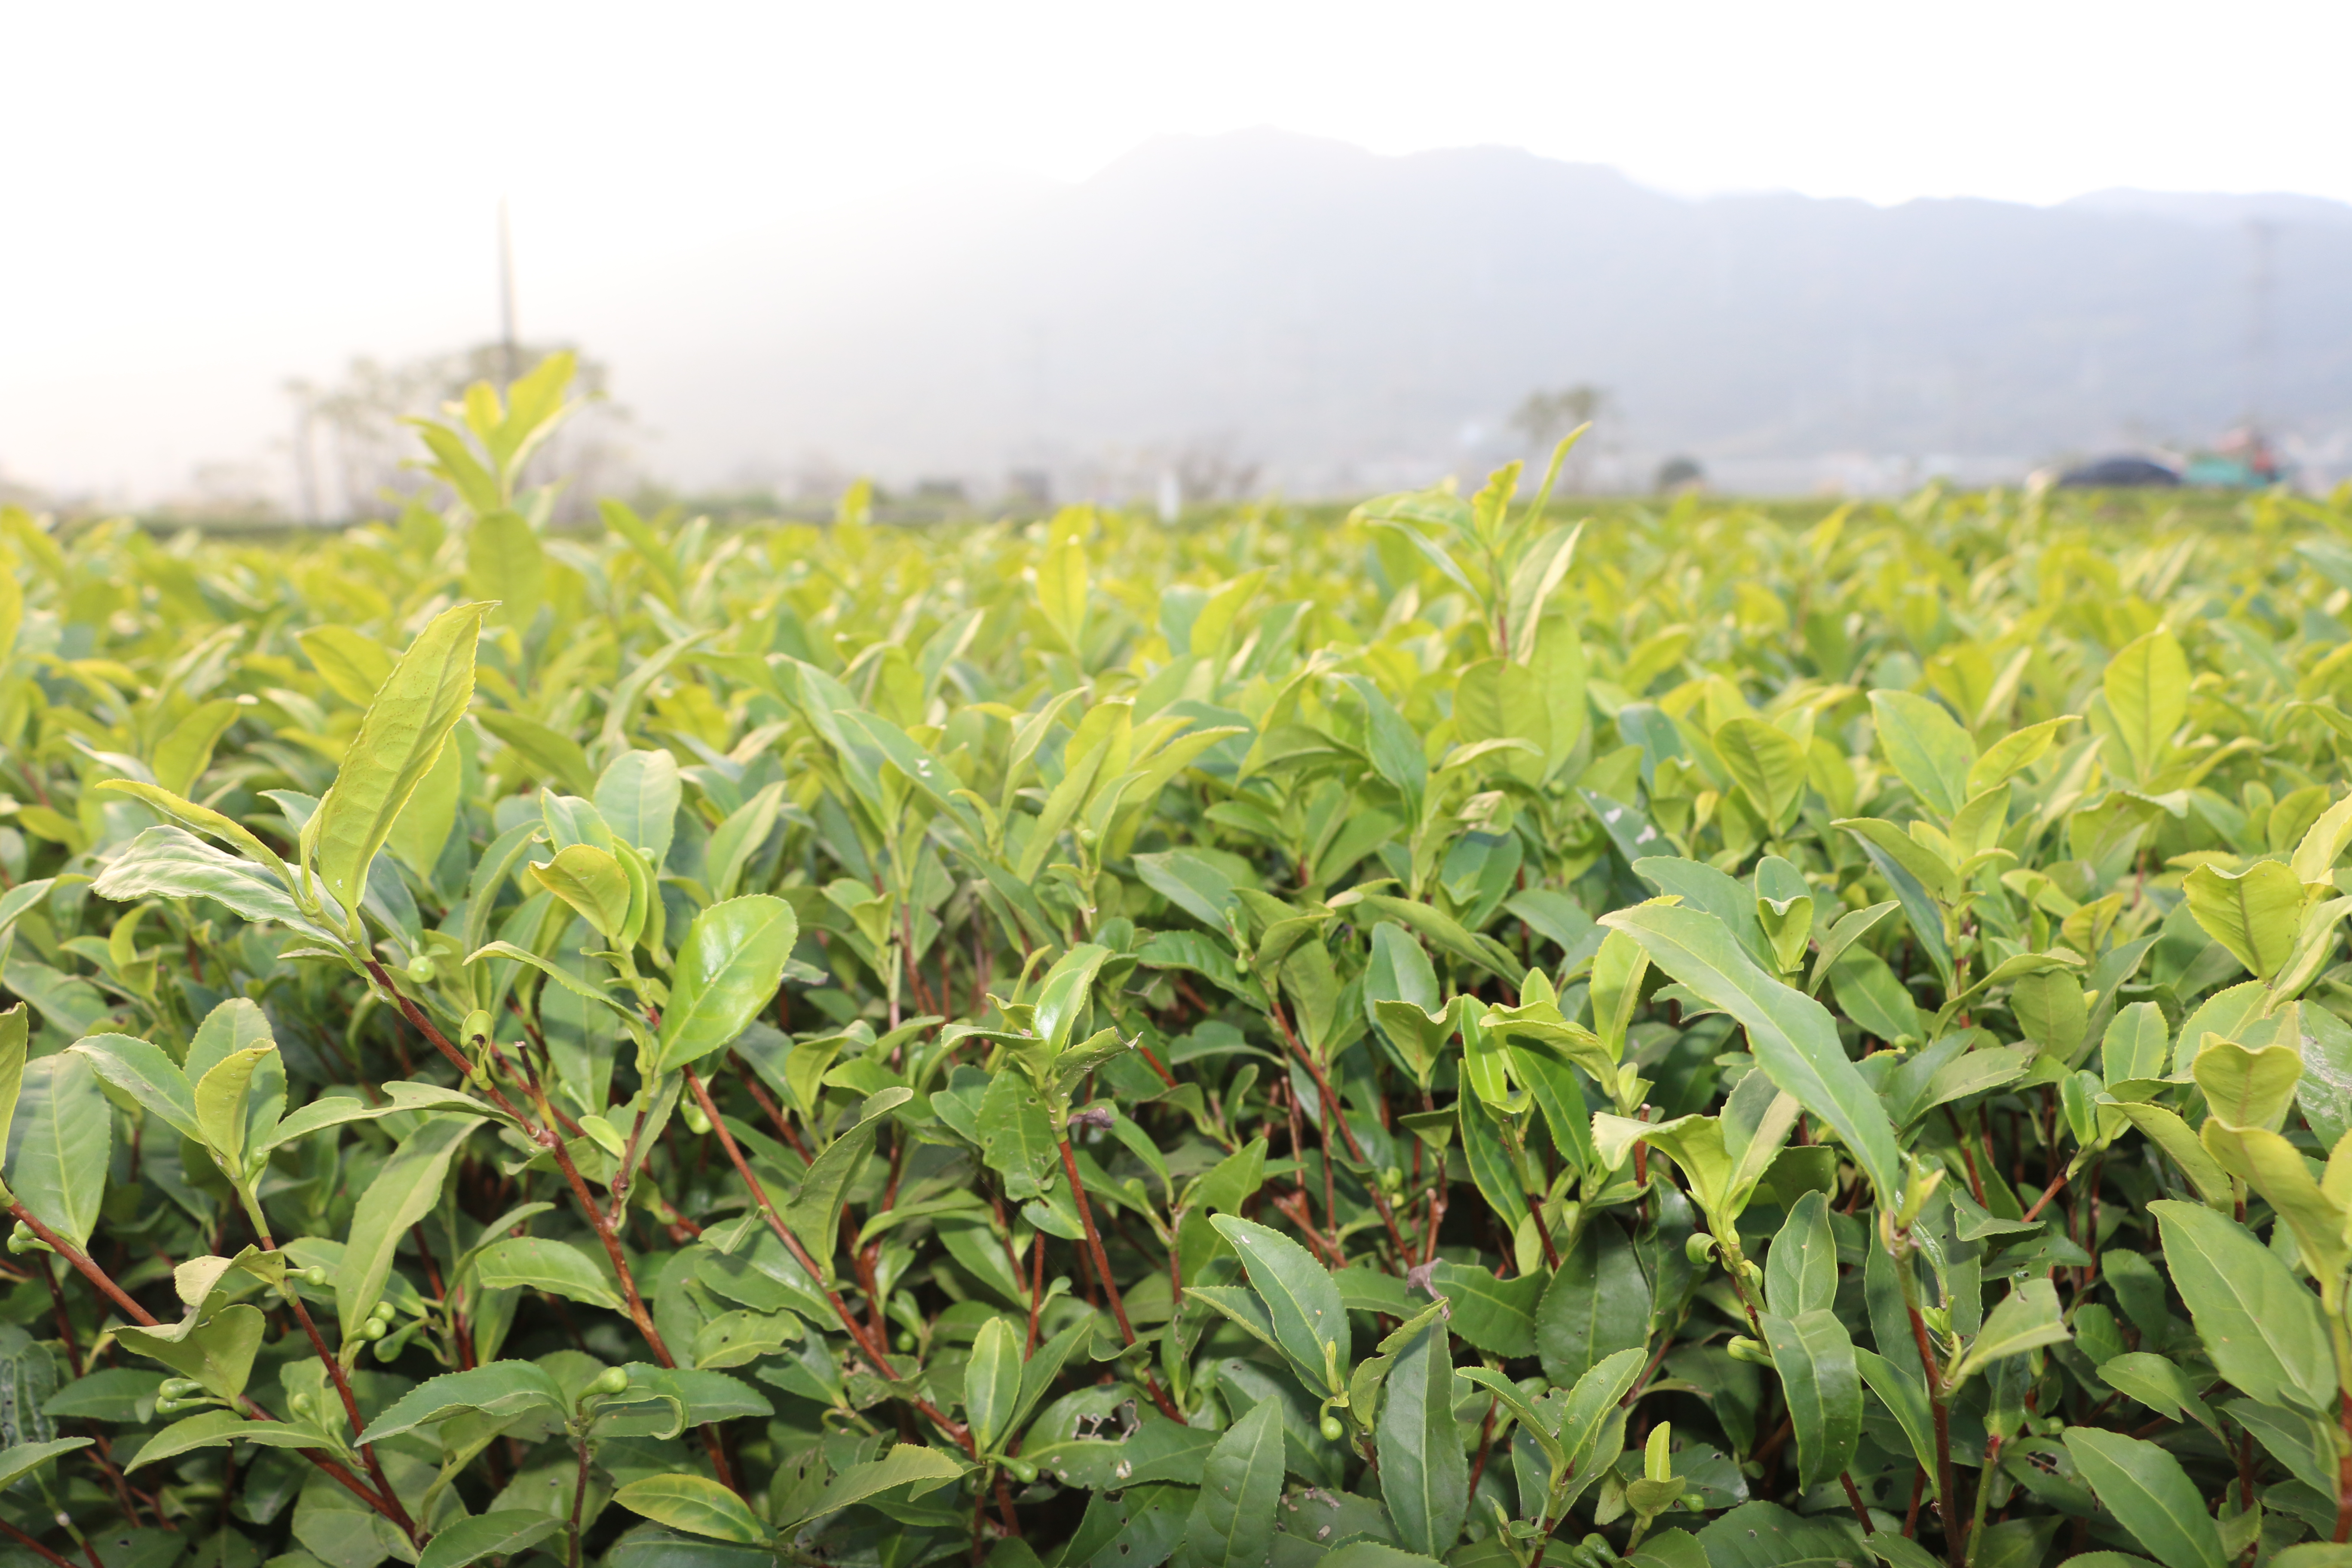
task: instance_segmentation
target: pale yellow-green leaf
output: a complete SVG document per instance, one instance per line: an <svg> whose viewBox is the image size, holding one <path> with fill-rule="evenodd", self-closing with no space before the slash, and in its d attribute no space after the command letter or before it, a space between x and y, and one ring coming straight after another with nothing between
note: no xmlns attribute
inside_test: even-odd
<svg viewBox="0 0 2352 1568"><path fill-rule="evenodd" d="M1089 574L1085 548L1078 539L1071 536L1051 546L1036 569L1036 592L1038 607L1067 651L1076 656L1080 648L1086 617Z"/></svg>
<svg viewBox="0 0 2352 1568"><path fill-rule="evenodd" d="M573 844L558 852L550 862L530 864L530 876L607 937L616 937L625 929L630 912L631 890L628 878L614 854L587 844Z"/></svg>
<svg viewBox="0 0 2352 1568"><path fill-rule="evenodd" d="M2184 891L2191 914L2201 928L2257 977L2268 981L2286 962L2294 949L2305 892L2303 880L2287 865L2266 859L2233 875L2209 864L2197 867L2183 882Z"/></svg>
<svg viewBox="0 0 2352 1568"><path fill-rule="evenodd" d="M431 768L472 695L476 643L488 605L473 602L441 613L419 635L375 696L331 785L309 825L316 856L314 868L327 892L347 910L357 911L371 862L391 831L392 825Z"/></svg>
<svg viewBox="0 0 2352 1568"><path fill-rule="evenodd" d="M2116 732L2130 753L2127 760L2138 778L2153 776L2166 756L2172 738L2187 713L2189 673L2183 649L2169 629L2160 626L2121 648L2104 671L2101 683Z"/></svg>

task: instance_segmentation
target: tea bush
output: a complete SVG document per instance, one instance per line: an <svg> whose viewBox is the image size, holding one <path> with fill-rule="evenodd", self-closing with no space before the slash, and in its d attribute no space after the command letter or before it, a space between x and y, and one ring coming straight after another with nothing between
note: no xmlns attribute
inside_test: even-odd
<svg viewBox="0 0 2352 1568"><path fill-rule="evenodd" d="M276 550L0 518L0 1107L14 1232L0 1315L0 1523L19 1563L342 1568L526 1560L645 1568L989 1563L994 1568L1529 1568L1550 1563L2342 1563L2352 1515L2352 1037L2342 752L2352 721L2352 506L2267 497L2208 527L2035 497L1925 495L1795 520L1696 498L1574 524L1516 497L1520 476L1380 500L1320 527L1255 508L1172 528L1077 508L1041 523L919 532L877 526L855 491L834 526L719 530L605 504L593 538L548 529L553 489L519 478L568 405L562 359L419 430L447 507Z"/></svg>

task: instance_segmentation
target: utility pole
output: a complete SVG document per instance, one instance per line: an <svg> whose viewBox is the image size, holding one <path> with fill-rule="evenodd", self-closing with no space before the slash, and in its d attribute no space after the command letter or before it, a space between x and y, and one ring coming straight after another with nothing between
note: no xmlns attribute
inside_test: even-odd
<svg viewBox="0 0 2352 1568"><path fill-rule="evenodd" d="M510 385L519 376L513 260L508 200L502 195L499 206L499 241L502 370L504 382Z"/></svg>

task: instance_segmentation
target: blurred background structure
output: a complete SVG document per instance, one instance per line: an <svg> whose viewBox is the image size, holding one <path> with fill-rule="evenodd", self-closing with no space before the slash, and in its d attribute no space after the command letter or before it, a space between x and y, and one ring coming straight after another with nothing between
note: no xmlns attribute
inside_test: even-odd
<svg viewBox="0 0 2352 1568"><path fill-rule="evenodd" d="M1100 9L1052 5L704 7L661 16L608 6L250 8L224 22L162 7L0 16L0 50L19 65L0 163L13 238L0 249L0 497L203 519L349 519L406 489L397 423L520 353L575 345L604 395L564 460L593 485L755 510L828 498L856 474L934 511L1106 499L1162 509L1264 491L1334 498L1483 471L1592 419L1565 482L1585 491L1891 492L1941 475L1965 484L2132 474L2155 483L2328 487L2352 474L2352 171L2338 155L2329 64L2352 39L2352 13L2271 0L2218 32L2186 7L2076 4L1884 8L1806 0L1765 17L1732 5L1201 4Z"/></svg>

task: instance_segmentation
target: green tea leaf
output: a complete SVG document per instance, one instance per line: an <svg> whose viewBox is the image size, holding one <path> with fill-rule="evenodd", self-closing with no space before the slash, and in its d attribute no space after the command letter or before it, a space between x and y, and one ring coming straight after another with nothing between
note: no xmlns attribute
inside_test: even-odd
<svg viewBox="0 0 2352 1568"><path fill-rule="evenodd" d="M2130 756L2126 761L2139 778L2147 779L2166 755L2172 737L2187 714L2189 677L2186 658L2178 640L2167 627L2159 626L2120 648L2102 676L2102 686L2116 731Z"/></svg>
<svg viewBox="0 0 2352 1568"><path fill-rule="evenodd" d="M360 1442L373 1444L470 1411L497 1419L535 1410L562 1411L572 1404L561 1384L544 1369L528 1361L498 1361L472 1369L427 1379L384 1408L359 1436Z"/></svg>
<svg viewBox="0 0 2352 1568"><path fill-rule="evenodd" d="M401 1142L361 1197L352 1221L345 1253L334 1281L338 1314L346 1336L358 1328L381 1297L396 1252L412 1226L437 1204L450 1163L467 1135L482 1123L482 1118L455 1114L431 1115Z"/></svg>
<svg viewBox="0 0 2352 1568"><path fill-rule="evenodd" d="M669 1003L662 1016L657 1070L667 1072L691 1066L726 1046L772 1002L798 935L798 922L789 903L771 895L749 895L711 906L695 918L679 947L673 972Z"/></svg>
<svg viewBox="0 0 2352 1568"><path fill-rule="evenodd" d="M1009 1423L1023 1383L1023 1359L1019 1341L1010 1323L1003 1318L992 1318L981 1326L964 1371L964 1401L972 1437L983 1454L995 1452L998 1438L1009 1436Z"/></svg>
<svg viewBox="0 0 2352 1568"><path fill-rule="evenodd" d="M1970 796L1969 774L1978 759L1975 742L1946 710L1933 700L1906 691L1881 689L1869 694L1881 747L1891 764L1924 806L1941 817L1950 818Z"/></svg>
<svg viewBox="0 0 2352 1568"><path fill-rule="evenodd" d="M107 1183L113 1118L89 1056L68 1052L29 1061L23 1067L16 1113L9 1126L5 1173L8 1188L29 1211L78 1247L86 1247L97 1225Z"/></svg>
<svg viewBox="0 0 2352 1568"><path fill-rule="evenodd" d="M1813 1310L1829 1309L1834 1303L1839 1278L1837 1255L1826 1198L1820 1193L1807 1193L1795 1203L1768 1250L1764 1268L1766 1299L1772 1311L1791 1321Z"/></svg>
<svg viewBox="0 0 2352 1568"><path fill-rule="evenodd" d="M2327 1411L2336 1394L2330 1343L2317 1300L2268 1248L2233 1221L2205 1207L2161 1200L2147 1205L2158 1220L2167 1265L2218 1373L2259 1403L2292 1402L2312 1411Z"/></svg>
<svg viewBox="0 0 2352 1568"><path fill-rule="evenodd" d="M1267 1310L1275 1340L1312 1387L1326 1387L1334 1380L1326 1373L1326 1366L1336 1365L1343 1373L1349 1361L1350 1332L1338 1288L1328 1271L1299 1244L1265 1226L1234 1216L1218 1215L1210 1221L1240 1257L1251 1285ZM1343 1393L1343 1386L1327 1388L1329 1393Z"/></svg>
<svg viewBox="0 0 2352 1568"><path fill-rule="evenodd" d="M1817 1307L1790 1318L1766 1312L1759 1320L1780 1375L1798 1447L1801 1484L1810 1487L1830 1480L1848 1468L1859 1441L1862 1417L1861 1378L1852 1339L1832 1311Z"/></svg>
<svg viewBox="0 0 2352 1568"><path fill-rule="evenodd" d="M2294 949L2305 897L2304 885L2287 866L2273 860L2263 860L2238 874L2225 873L2210 865L2199 865L2182 883L2188 907L2200 926L2258 978L2268 981L2284 966Z"/></svg>
<svg viewBox="0 0 2352 1568"><path fill-rule="evenodd" d="M488 605L475 602L442 612L420 633L372 701L331 786L321 800L308 837L316 845L315 869L327 892L348 911L358 911L369 868L407 801L436 763L451 730L464 713L473 693L475 647Z"/></svg>
<svg viewBox="0 0 2352 1568"><path fill-rule="evenodd" d="M1381 1493L1402 1545L1425 1555L1437 1556L1450 1550L1459 1535L1468 1510L1467 1463L1454 1408L1457 1394L1444 1322L1424 1323L1395 1353L1394 1364L1383 1384L1378 1408L1376 1442Z"/></svg>
<svg viewBox="0 0 2352 1568"><path fill-rule="evenodd" d="M1181 1561L1189 1568L1258 1568L1266 1562L1272 1547L1285 1465L1285 1440L1278 1400L1260 1400L1217 1441L1207 1460L1202 1487L1184 1528Z"/></svg>
<svg viewBox="0 0 2352 1568"><path fill-rule="evenodd" d="M883 1120L913 1099L913 1090L895 1086L868 1098L856 1122L834 1139L803 1173L799 1188L781 1213L784 1224L821 1264L830 1259L836 1247L839 1215L850 1188L872 1149Z"/></svg>
<svg viewBox="0 0 2352 1568"><path fill-rule="evenodd" d="M649 1476L619 1488L613 1500L624 1507L670 1527L692 1534L746 1544L765 1542L770 1531L738 1496L716 1481L693 1474Z"/></svg>
<svg viewBox="0 0 2352 1568"><path fill-rule="evenodd" d="M1811 998L1766 975L1740 949L1719 921L1700 910L1649 903L1604 916L1602 923L1634 937L1660 968L1745 1026L1759 1066L1775 1085L1838 1132L1872 1182L1881 1202L1891 1202L1901 1191L1895 1131L1881 1101L1848 1059L1830 1016Z"/></svg>
<svg viewBox="0 0 2352 1568"><path fill-rule="evenodd" d="M534 1237L508 1237L483 1247L475 1263L476 1275L484 1289L520 1288L549 1291L614 1311L622 1310L621 1300L604 1276L583 1251L562 1242Z"/></svg>
<svg viewBox="0 0 2352 1568"><path fill-rule="evenodd" d="M2077 1468L2096 1496L2132 1536L2161 1563L2185 1568L2224 1568L2226 1560L2215 1523L2206 1510L2201 1494L2173 1455L2154 1444L2112 1431L2076 1426L2064 1432L2063 1441Z"/></svg>
<svg viewBox="0 0 2352 1568"><path fill-rule="evenodd" d="M539 1510L509 1509L458 1520L439 1528L418 1557L416 1568L462 1568L490 1556L517 1557L563 1527L562 1521Z"/></svg>
<svg viewBox="0 0 2352 1568"><path fill-rule="evenodd" d="M1621 1227L1605 1217L1587 1225L1563 1256L1543 1295L1535 1325L1536 1346L1546 1377L1558 1387L1570 1387L1592 1367L1622 1349L1647 1342L1653 1305L1650 1287L1630 1240Z"/></svg>

